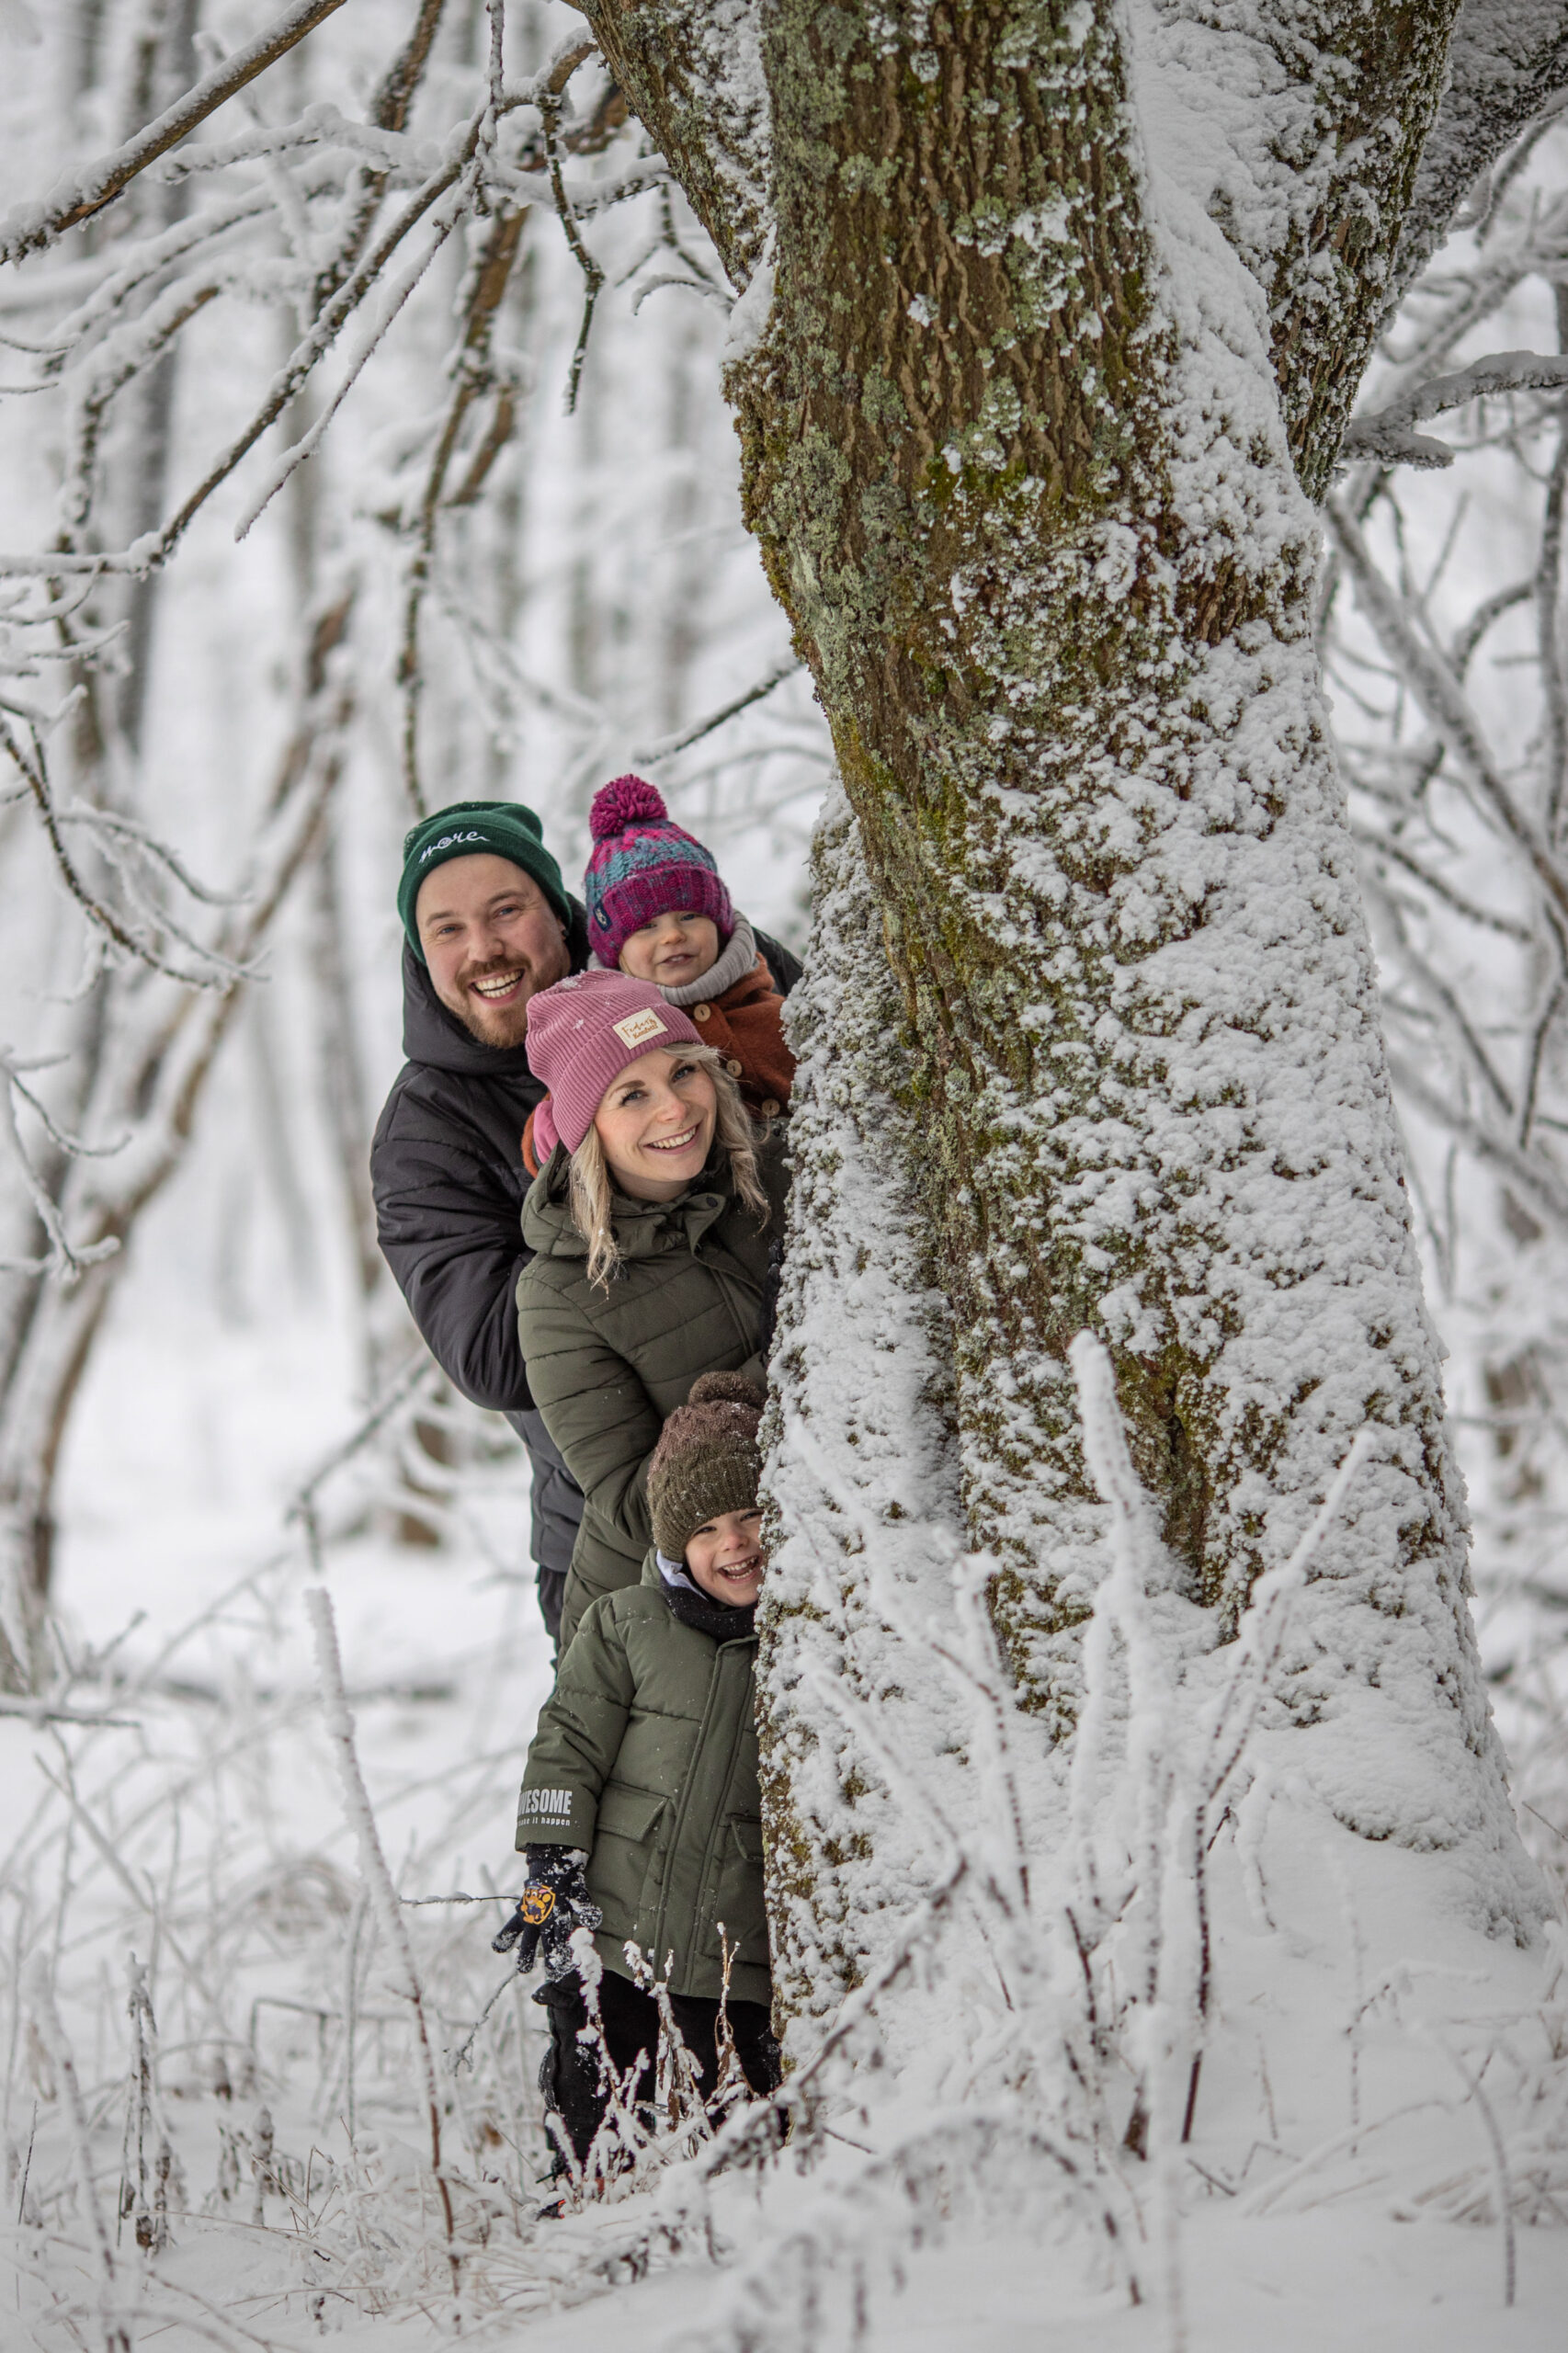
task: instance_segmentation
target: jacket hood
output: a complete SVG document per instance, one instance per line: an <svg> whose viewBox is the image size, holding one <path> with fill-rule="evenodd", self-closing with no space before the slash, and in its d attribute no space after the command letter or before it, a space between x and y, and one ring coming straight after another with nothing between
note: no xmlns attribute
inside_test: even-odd
<svg viewBox="0 0 1568 2353"><path fill-rule="evenodd" d="M690 1245L723 1214L734 1197L727 1154L718 1145L704 1169L687 1190L671 1202L637 1202L617 1192L612 1194L612 1223L622 1259L650 1257L665 1247L672 1232L677 1231ZM525 1199L522 1215L525 1245L540 1256L586 1258L587 1244L572 1217L567 1198L569 1155L559 1142Z"/></svg>
<svg viewBox="0 0 1568 2353"><path fill-rule="evenodd" d="M527 1078L532 1075L524 1041L509 1047L494 1047L476 1039L439 999L426 967L404 942L403 953L403 1053L409 1063L474 1076ZM579 902L572 898L568 945L571 972L582 971L587 963L589 949L585 913Z"/></svg>

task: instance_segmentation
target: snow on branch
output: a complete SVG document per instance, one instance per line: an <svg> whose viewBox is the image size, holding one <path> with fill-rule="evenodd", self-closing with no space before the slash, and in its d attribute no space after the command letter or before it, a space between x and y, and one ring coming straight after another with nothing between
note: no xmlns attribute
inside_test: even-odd
<svg viewBox="0 0 1568 2353"><path fill-rule="evenodd" d="M1561 915L1568 919L1568 871L1555 847L1517 798L1491 756L1477 715L1442 653L1421 639L1409 614L1373 561L1358 522L1345 502L1330 499L1323 512L1357 589L1358 598L1377 636L1460 767L1523 853L1543 891Z"/></svg>
<svg viewBox="0 0 1568 2353"><path fill-rule="evenodd" d="M1342 460L1369 460L1436 469L1451 465L1455 452L1448 444L1413 431L1416 424L1481 398L1496 397L1527 391L1559 391L1568 388L1568 357L1516 350L1483 357L1464 369L1416 386L1381 410L1352 419L1342 442Z"/></svg>
<svg viewBox="0 0 1568 2353"><path fill-rule="evenodd" d="M45 1236L46 1250L38 1257L0 1259L0 1273L51 1276L68 1284L76 1282L88 1267L114 1255L120 1247L119 1237L111 1235L94 1243L72 1242L54 1198L26 1148L17 1120L18 1100L39 1120L55 1148L67 1157L108 1157L123 1149L127 1136L102 1147L92 1147L60 1130L25 1080L25 1074L55 1065L62 1056L21 1058L9 1048L0 1047L0 1139L7 1145Z"/></svg>
<svg viewBox="0 0 1568 2353"><path fill-rule="evenodd" d="M1448 85L1421 157L1389 290L1396 302L1454 222L1461 202L1513 142L1529 137L1534 119L1551 107L1568 81L1568 15L1545 0L1462 0L1449 45Z"/></svg>
<svg viewBox="0 0 1568 2353"><path fill-rule="evenodd" d="M501 80L498 11L493 13L490 66L479 101L437 146L418 145L380 119L362 131L328 105L312 108L297 123L244 133L224 145L181 156L160 179L258 160L273 163L305 140L358 153L364 187L337 254L320 273L310 320L246 425L218 455L169 520L121 550L85 551L75 542L92 499L92 472L108 406L128 383L155 363L192 317L218 295L247 283L232 269L211 270L165 290L130 334L113 331L111 357L100 362L75 404L76 460L65 500L73 533L59 549L0 556L0 572L54 580L76 574L148 576L165 564L192 521L286 411L372 292L381 299L346 363L342 379L304 436L281 455L248 504L237 528L242 538L299 465L313 454L344 401L447 241L470 220L509 199L519 213L536 205L556 212L586 280L587 299L568 388L574 393L602 275L582 241L579 221L644 193L665 175L647 164L580 192L567 187L560 154L574 142L558 131L570 77L597 51L593 40L575 34L561 44L541 74L510 89ZM178 222L146 242L39 351L49 376L60 373L88 332L113 319L130 295L179 254L270 211L273 200L248 190L191 223ZM540 112L550 165L548 176L528 176L497 150L501 120L526 107ZM376 238L370 230L384 190L395 183L405 188L404 199ZM21 235L32 215L16 215L9 243L0 235L0 262L33 249ZM389 267L422 223L428 234L395 279ZM597 153L619 126L608 117L581 147ZM141 170L162 148L142 149L157 127L119 154L137 153ZM237 58L200 87L233 86ZM316 17L297 8L284 23L309 31Z"/></svg>
<svg viewBox="0 0 1568 2353"><path fill-rule="evenodd" d="M153 176L159 184L173 186L199 174L214 173L250 161L270 161L289 153L315 148L333 148L353 154L384 175L406 174L418 163L421 150L414 140L347 117L331 102L323 100L311 105L296 121L284 126L262 124L222 142L186 149Z"/></svg>
<svg viewBox="0 0 1568 2353"><path fill-rule="evenodd" d="M12 209L0 233L0 263L17 261L52 244L66 231L94 216L120 195L131 181L229 99L281 58L341 6L345 0L296 0L274 23L131 139L39 202Z"/></svg>

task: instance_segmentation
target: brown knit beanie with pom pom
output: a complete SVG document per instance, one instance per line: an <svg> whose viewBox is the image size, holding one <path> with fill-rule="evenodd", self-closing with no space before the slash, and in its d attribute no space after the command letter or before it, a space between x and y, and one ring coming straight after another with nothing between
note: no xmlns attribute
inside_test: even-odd
<svg viewBox="0 0 1568 2353"><path fill-rule="evenodd" d="M757 1507L761 1461L757 1433L767 1395L758 1384L738 1373L715 1372L698 1378L686 1403L666 1419L649 1467L648 1488L653 1534L658 1550L668 1559L681 1561L692 1534L708 1521L724 1513L750 1511Z"/></svg>

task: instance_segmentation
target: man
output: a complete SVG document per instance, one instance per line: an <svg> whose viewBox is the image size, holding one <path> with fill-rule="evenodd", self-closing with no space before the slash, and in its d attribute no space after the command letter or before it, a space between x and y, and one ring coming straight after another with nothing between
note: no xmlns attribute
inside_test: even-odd
<svg viewBox="0 0 1568 2353"><path fill-rule="evenodd" d="M588 961L585 910L567 892L534 812L516 802L456 802L407 834L396 904L403 925L404 1063L385 1104L370 1150L380 1245L427 1346L454 1386L478 1404L502 1411L528 1449L533 1472L532 1546L544 1619L554 1640L583 1499L531 1404L517 1334L516 1281L529 1255L521 1243L520 1211L529 1182L520 1154L523 1127L545 1091L529 1069L525 1045L528 1000ZM800 975L797 960L759 932L756 940L782 992Z"/></svg>

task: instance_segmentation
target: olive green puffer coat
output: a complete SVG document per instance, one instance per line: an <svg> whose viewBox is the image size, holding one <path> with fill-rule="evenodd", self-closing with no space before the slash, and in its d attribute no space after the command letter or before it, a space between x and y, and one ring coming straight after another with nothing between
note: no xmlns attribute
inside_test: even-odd
<svg viewBox="0 0 1568 2353"><path fill-rule="evenodd" d="M534 1255L517 1283L519 1332L531 1394L551 1436L586 1499L566 1588L562 1631L562 1655L592 1599L635 1584L652 1538L645 1471L666 1415L686 1402L692 1384L703 1372L741 1370L765 1383L759 1348L769 1248L780 1233L786 1178L781 1141L776 1131L761 1147L758 1164L772 1208L766 1226L733 1194L726 1154L718 1154L691 1189L671 1204L647 1204L614 1196L614 1227L622 1262L605 1288L589 1286L585 1245L566 1202L567 1156L559 1147L523 1203L523 1239Z"/></svg>
<svg viewBox="0 0 1568 2353"><path fill-rule="evenodd" d="M587 1849L586 1882L605 1918L595 1940L604 1965L624 1978L632 1975L622 1950L628 1938L651 1958L660 1974L673 1952L670 1988L675 1994L716 1998L722 1990L721 1922L732 1956L731 1997L765 2004L770 1999L755 1700L756 1641L750 1610L737 1613L747 1631L722 1642L673 1617L651 1550L639 1584L594 1602L567 1652L529 1751L519 1802L517 1847L558 1844Z"/></svg>

